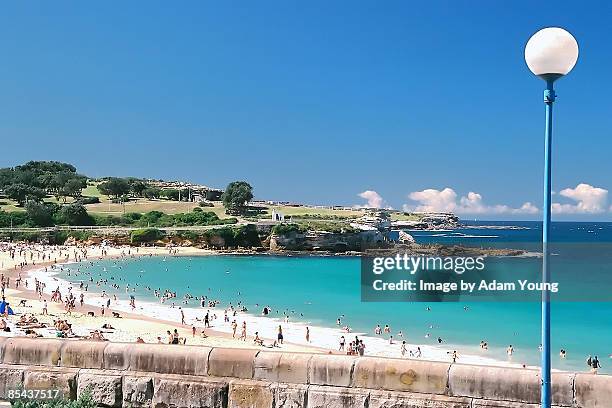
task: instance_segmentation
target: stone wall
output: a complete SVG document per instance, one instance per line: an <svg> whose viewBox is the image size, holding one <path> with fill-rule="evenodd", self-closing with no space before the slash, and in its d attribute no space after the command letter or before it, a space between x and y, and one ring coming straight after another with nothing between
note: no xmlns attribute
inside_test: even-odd
<svg viewBox="0 0 612 408"><path fill-rule="evenodd" d="M540 379L538 370L504 368L412 360L239 349L213 348L196 346L116 343L50 339L2 338L0 343L0 397L6 396L6 390L15 388L38 389L59 388L66 397L75 398L88 388L101 407L130 407L291 408L501 408L538 407ZM553 373L553 402L555 406L589 408L612 407L612 377L604 375Z"/></svg>

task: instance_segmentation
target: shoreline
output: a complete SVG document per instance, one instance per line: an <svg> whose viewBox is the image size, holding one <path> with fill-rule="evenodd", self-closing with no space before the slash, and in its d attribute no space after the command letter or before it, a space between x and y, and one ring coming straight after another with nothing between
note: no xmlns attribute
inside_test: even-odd
<svg viewBox="0 0 612 408"><path fill-rule="evenodd" d="M99 288L93 287L87 294L83 308L77 307L72 316L82 315L76 318L66 317L81 326L108 323L116 327L119 321L132 323L133 327L122 327L118 341L134 342L137 335L142 337L147 342L155 342L156 336L150 330L158 330L157 335L165 341L165 331L177 328L181 336L187 339L187 344L214 345L228 347L266 349L252 344L254 330L258 331L268 345L275 339L277 325L282 325L286 341L280 349L288 351L309 351L338 354L338 344L340 336L344 336L348 342L356 335L366 343L366 355L397 358L410 358L407 353L402 357L400 351L402 338L398 337L393 344L382 338L365 333L347 332L338 328L310 325L306 322L294 321L288 323L277 318L259 316L252 313L238 313L235 318L239 325L237 336L243 320L247 322L248 341L244 342L232 338L229 323L223 322L223 307L206 308L178 305L174 308L149 301L137 301L137 310L132 310L128 301L122 300L115 301L106 316L112 311L121 313L122 318L99 317L100 305L108 299L100 296ZM178 249L178 253L170 254L168 248L158 247L139 247L136 254L133 247L116 247L105 256L99 255L89 255L80 262L111 259L123 260L145 256L208 256L213 255L224 256L245 254L203 250L187 247L172 248ZM459 363L511 367L523 367L523 364L486 357L462 353L461 349L469 346L461 345L441 347L405 342L409 351L420 347L423 354L420 360L441 361L447 362L451 360L449 353L455 346L459 353ZM22 272L22 281L27 274L33 286L34 277L47 283L45 290L45 299L58 285L63 295L72 285L69 281L56 277L61 271L52 271L45 273L44 268L53 265L61 269L80 260L68 259L58 263L49 262L33 265L28 265L22 269L9 269L5 266L2 271L13 280ZM203 315L205 309L218 316L212 323L214 327L206 329L207 338L192 337L191 332L192 325L197 328L198 334L202 329L203 322L197 320L199 315ZM38 298L34 290L22 288L7 290L7 296L18 299L25 298L36 303ZM49 306L56 313L67 315L61 304L49 302ZM312 342L306 343L304 334L306 325L311 329ZM187 325L180 325L179 306L183 307ZM61 247L63 251L79 251L80 247ZM97 316L93 318L84 317L88 311L93 311ZM78 300L79 293L78 288L72 290ZM15 310L27 314L29 310ZM257 253L252 255L274 255ZM182 300L177 296L176 301Z"/></svg>

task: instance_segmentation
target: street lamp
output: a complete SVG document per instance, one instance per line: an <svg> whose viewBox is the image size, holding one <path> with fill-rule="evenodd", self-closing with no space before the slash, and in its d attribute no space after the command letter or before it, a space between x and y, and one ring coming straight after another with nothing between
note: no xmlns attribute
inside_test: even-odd
<svg viewBox="0 0 612 408"><path fill-rule="evenodd" d="M552 135L552 106L556 96L553 87L554 81L569 73L575 65L578 57L578 45L574 37L566 30L556 27L549 27L536 32L528 41L525 48L525 60L530 70L537 76L546 81L546 88L544 92L544 100L546 113L544 171L543 235L542 236L543 250L542 275L543 286L542 295L542 356L541 379L541 408L551 408L551 361L550 338L550 293L546 285L550 282L549 259L548 245L551 222L551 157Z"/></svg>

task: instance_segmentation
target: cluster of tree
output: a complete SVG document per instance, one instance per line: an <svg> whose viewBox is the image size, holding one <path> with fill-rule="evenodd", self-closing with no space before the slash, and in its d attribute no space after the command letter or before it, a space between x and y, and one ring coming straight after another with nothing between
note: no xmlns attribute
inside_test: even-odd
<svg viewBox="0 0 612 408"><path fill-rule="evenodd" d="M61 205L53 203L49 203L33 201L28 201L25 205L26 212L10 212L0 211L0 227L4 228L11 227L47 227L57 225L81 226L94 225L94 218L89 215L83 205L77 202Z"/></svg>
<svg viewBox="0 0 612 408"><path fill-rule="evenodd" d="M8 198L15 200L21 206L30 201L39 202L48 195L53 195L59 200L66 201L66 197L73 197L77 199L81 197L82 191L87 185L87 178L77 173L75 167L69 164L55 161L30 161L25 164L11 168L0 168L0 188Z"/></svg>
<svg viewBox="0 0 612 408"><path fill-rule="evenodd" d="M148 181L132 177L124 178L111 177L96 186L101 193L116 199L125 198L130 195L137 197L141 197L145 196L145 191L146 191L152 188Z"/></svg>
<svg viewBox="0 0 612 408"><path fill-rule="evenodd" d="M8 212L0 211L0 228L17 227L47 227L57 225L84 226L117 226L150 227L205 226L213 225L232 224L238 223L236 218L221 219L213 212L205 212L200 208L196 208L190 213L167 214L157 211L153 211L146 213L127 213L122 216L114 216L90 215L81 203L74 203L59 205L52 203L45 203L30 201L25 206L26 212Z"/></svg>
<svg viewBox="0 0 612 408"><path fill-rule="evenodd" d="M112 177L97 185L98 189L101 193L119 201L124 201L130 197L143 197L149 199L156 199L163 198L175 201L186 201L189 197L189 189L162 189L153 185L147 180L130 177L123 178Z"/></svg>

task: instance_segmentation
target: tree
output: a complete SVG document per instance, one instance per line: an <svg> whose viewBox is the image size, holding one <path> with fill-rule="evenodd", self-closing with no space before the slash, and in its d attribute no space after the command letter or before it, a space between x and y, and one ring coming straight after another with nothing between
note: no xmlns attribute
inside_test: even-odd
<svg viewBox="0 0 612 408"><path fill-rule="evenodd" d="M117 198L118 198L129 193L130 189L129 183L125 179L119 178L109 178L108 180L98 185L98 190L103 194Z"/></svg>
<svg viewBox="0 0 612 408"><path fill-rule="evenodd" d="M180 192L178 189L164 189L160 191L160 196L167 198L169 200L177 201L179 200Z"/></svg>
<svg viewBox="0 0 612 408"><path fill-rule="evenodd" d="M147 188L143 190L142 194L145 198L150 199L156 198L154 199L156 199L160 197L161 191L159 188L153 187L147 187Z"/></svg>
<svg viewBox="0 0 612 408"><path fill-rule="evenodd" d="M54 225L54 215L57 210L57 205L50 203L41 203L33 201L29 201L26 205L26 213L28 217L31 221L34 226L41 227L45 227Z"/></svg>
<svg viewBox="0 0 612 408"><path fill-rule="evenodd" d="M63 205L57 213L56 216L56 220L58 224L82 226L94 224L93 219L87 212L85 208L82 204L78 203L70 203L72 204Z"/></svg>
<svg viewBox="0 0 612 408"><path fill-rule="evenodd" d="M4 168L0 169L0 189L2 189L9 185L14 183L14 171L10 168Z"/></svg>
<svg viewBox="0 0 612 408"><path fill-rule="evenodd" d="M72 197L76 199L77 198L81 197L82 191L87 186L86 179L82 178L72 178L67 181L62 188L61 192L62 190L63 195Z"/></svg>
<svg viewBox="0 0 612 408"><path fill-rule="evenodd" d="M16 201L22 206L27 201L41 201L46 195L45 191L40 188L28 185L21 183L13 184L6 187L4 191L7 197Z"/></svg>
<svg viewBox="0 0 612 408"><path fill-rule="evenodd" d="M130 191L132 192L134 196L141 197L143 196L143 192L149 187L149 184L142 180L137 179L133 178L129 178L128 183L130 187Z"/></svg>
<svg viewBox="0 0 612 408"><path fill-rule="evenodd" d="M228 213L233 213L244 214L248 206L248 202L253 198L252 188L250 184L244 181L234 181L229 184L222 196L223 203Z"/></svg>

